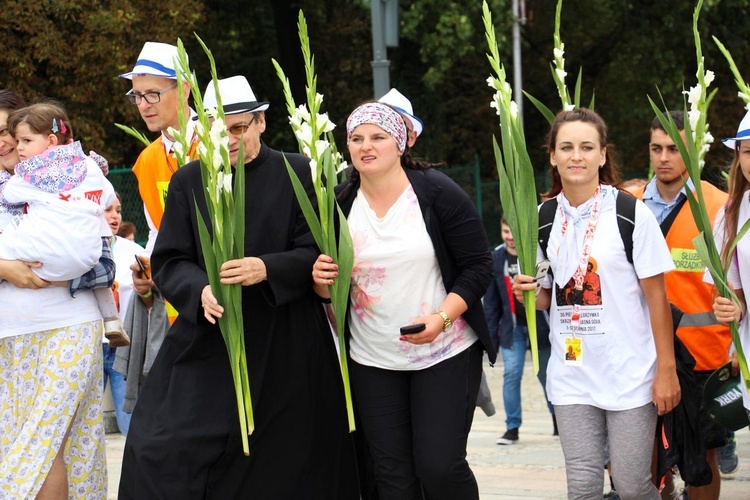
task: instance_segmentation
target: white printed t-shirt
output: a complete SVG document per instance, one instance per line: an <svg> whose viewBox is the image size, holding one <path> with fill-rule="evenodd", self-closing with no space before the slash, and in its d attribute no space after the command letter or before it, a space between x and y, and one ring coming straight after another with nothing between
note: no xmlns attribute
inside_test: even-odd
<svg viewBox="0 0 750 500"><path fill-rule="evenodd" d="M750 241L749 237L743 237L737 245L735 257L731 260L727 276L727 283L736 290L743 289L746 301L750 298L748 290L750 286ZM723 207L717 214L714 226L714 233L717 249L721 255L724 239L724 219L725 211ZM746 354L750 349L750 322L746 313L739 325L739 337ZM750 217L750 190L743 195L739 211L737 228L740 229ZM743 406L750 411L750 400L744 379L740 385L743 396ZM708 282L714 283L707 269L703 279ZM742 266L737 264L743 262Z"/></svg>
<svg viewBox="0 0 750 500"><path fill-rule="evenodd" d="M477 336L461 316L447 332L441 332L430 344L416 345L400 340L400 327L413 323L419 317L431 314L439 309L447 295L433 246L425 225L416 195L410 183L384 217L379 219L360 190L354 200L348 220L354 247L354 267L352 273L350 324L351 333L350 352L353 360L364 365L393 370L418 370L430 367L465 350L477 340Z"/></svg>
<svg viewBox="0 0 750 500"><path fill-rule="evenodd" d="M549 399L555 405L583 404L616 411L640 407L652 401L652 385L656 370L656 353L648 308L639 280L670 271L674 266L664 238L653 214L641 201L637 201L633 242L633 265L627 261L616 218L616 189L603 186L604 195L589 260L590 268L585 277L579 328L574 337L571 333L571 314L574 306L568 305L572 290L568 284L561 291L548 274L541 286L552 289L550 325L551 356L548 364L546 389ZM548 253L552 273L562 268L557 254L562 240L560 215L557 211L548 242ZM576 365L566 360L566 339L577 338L582 342L582 351ZM578 240L578 258L582 255L583 237ZM544 259L540 247L537 261Z"/></svg>

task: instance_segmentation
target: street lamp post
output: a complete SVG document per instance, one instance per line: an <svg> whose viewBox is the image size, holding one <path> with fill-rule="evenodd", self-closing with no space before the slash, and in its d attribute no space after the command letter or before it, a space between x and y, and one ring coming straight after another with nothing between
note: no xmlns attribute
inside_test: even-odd
<svg viewBox="0 0 750 500"><path fill-rule="evenodd" d="M513 0L512 8L513 18L512 38L513 56L513 77L514 99L518 108L518 115L523 123L523 104L522 81L522 68L521 45L520 26L526 24L525 0Z"/></svg>

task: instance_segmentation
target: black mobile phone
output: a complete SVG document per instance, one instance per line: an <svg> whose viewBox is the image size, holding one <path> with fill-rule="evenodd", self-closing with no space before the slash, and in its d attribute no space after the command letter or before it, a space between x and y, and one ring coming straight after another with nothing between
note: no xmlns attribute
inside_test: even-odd
<svg viewBox="0 0 750 500"><path fill-rule="evenodd" d="M144 265L139 258L137 254L135 254L135 259L145 279L149 280L151 279L149 274Z"/></svg>
<svg viewBox="0 0 750 500"><path fill-rule="evenodd" d="M400 333L403 335L414 334L423 331L426 327L424 323L415 324L404 326L400 328Z"/></svg>

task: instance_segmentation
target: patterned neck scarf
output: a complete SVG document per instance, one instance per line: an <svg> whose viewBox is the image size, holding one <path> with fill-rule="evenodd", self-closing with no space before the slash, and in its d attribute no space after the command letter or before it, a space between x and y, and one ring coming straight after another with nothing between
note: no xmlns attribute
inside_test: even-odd
<svg viewBox="0 0 750 500"><path fill-rule="evenodd" d="M558 266L562 272L555 272L555 281L561 289L565 286L581 267L584 275L586 271L585 262L591 254L591 246L598 221L600 209L605 199L616 196L616 189L611 186L600 185L593 197L577 207L572 207L562 192L557 197L559 212L558 216L561 217L563 235L558 254Z"/></svg>

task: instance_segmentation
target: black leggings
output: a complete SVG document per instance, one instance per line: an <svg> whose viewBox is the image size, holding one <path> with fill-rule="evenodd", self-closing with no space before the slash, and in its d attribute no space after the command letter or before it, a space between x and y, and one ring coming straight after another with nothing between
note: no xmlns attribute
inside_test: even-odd
<svg viewBox="0 0 750 500"><path fill-rule="evenodd" d="M480 342L476 342L463 352L426 369L411 371L394 371L365 366L352 361L350 370L353 390L362 429L374 462L375 480L380 499L392 500L413 500L425 498L431 500L467 500L478 499L478 485L466 459L467 441L473 418L481 375L482 350Z"/></svg>

